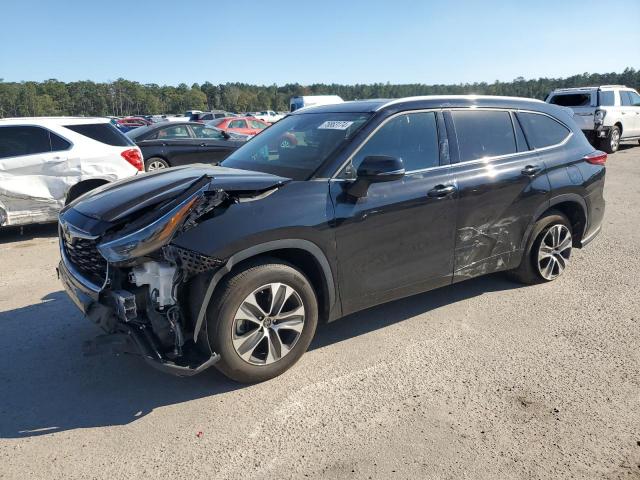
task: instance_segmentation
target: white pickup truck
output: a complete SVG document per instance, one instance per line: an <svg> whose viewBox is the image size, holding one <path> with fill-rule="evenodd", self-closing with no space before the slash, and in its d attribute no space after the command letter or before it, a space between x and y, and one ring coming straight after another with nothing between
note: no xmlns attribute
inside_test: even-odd
<svg viewBox="0 0 640 480"><path fill-rule="evenodd" d="M574 113L574 119L594 146L609 153L613 153L618 150L621 141L640 140L640 96L636 90L620 85L606 85L608 86L555 89L548 96L545 102L572 109Z"/></svg>

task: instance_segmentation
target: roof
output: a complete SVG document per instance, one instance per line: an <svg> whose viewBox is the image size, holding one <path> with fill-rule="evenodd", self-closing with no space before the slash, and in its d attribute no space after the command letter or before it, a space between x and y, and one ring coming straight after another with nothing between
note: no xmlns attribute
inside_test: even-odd
<svg viewBox="0 0 640 480"><path fill-rule="evenodd" d="M110 123L110 119L103 117L66 117L63 116L59 117L17 117L0 119L0 122L4 124L18 125L25 124L50 125L74 125L92 123Z"/></svg>
<svg viewBox="0 0 640 480"><path fill-rule="evenodd" d="M559 88L552 91L552 93L559 92L567 92L584 91L588 90L609 89L628 89L629 87L622 85L603 85L599 86L591 86L577 87Z"/></svg>
<svg viewBox="0 0 640 480"><path fill-rule="evenodd" d="M533 105L538 106L545 103L540 100L521 97L472 95L435 95L431 96L419 96L394 99L379 99L348 101L343 103L308 107L291 113L294 114L321 113L362 112L360 113L375 112L384 109L397 106L420 108L436 108L462 106L492 107L529 108Z"/></svg>

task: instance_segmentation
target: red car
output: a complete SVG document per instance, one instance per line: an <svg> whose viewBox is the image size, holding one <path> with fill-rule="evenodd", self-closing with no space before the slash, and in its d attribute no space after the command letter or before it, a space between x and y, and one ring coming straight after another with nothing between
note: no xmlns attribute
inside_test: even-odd
<svg viewBox="0 0 640 480"><path fill-rule="evenodd" d="M147 126L153 123L141 117L127 117L122 119L118 119L116 122L121 125L132 128L143 126Z"/></svg>
<svg viewBox="0 0 640 480"><path fill-rule="evenodd" d="M270 125L268 123L249 117L225 117L208 122L207 124L225 131L234 132L251 135L255 135Z"/></svg>

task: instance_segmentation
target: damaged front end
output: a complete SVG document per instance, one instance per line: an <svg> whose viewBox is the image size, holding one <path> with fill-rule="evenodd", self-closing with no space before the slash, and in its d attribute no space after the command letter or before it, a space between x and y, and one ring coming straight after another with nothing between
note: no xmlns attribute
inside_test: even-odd
<svg viewBox="0 0 640 480"><path fill-rule="evenodd" d="M194 375L213 365L220 357L209 348L206 335L194 335L195 313L190 311L196 282L190 282L196 277L205 277L221 267L225 261L170 244L174 237L223 212L240 199L237 195L216 187L212 175L204 175L176 189L171 198L162 197L159 203L145 200L158 197L153 191L142 194L136 208L129 203L115 215L87 215L87 209L68 207L60 214L59 229L61 258L58 274L69 296L85 315L104 330L105 334L85 344L85 354L104 352L139 354L155 368L181 376ZM102 202L114 201L111 197Z"/></svg>

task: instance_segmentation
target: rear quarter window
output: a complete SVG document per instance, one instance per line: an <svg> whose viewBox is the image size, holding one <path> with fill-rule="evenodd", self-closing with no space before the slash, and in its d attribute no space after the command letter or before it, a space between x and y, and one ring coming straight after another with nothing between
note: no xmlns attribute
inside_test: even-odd
<svg viewBox="0 0 640 480"><path fill-rule="evenodd" d="M64 127L91 139L110 146L123 147L135 145L130 139L110 123L88 123L90 124L67 125Z"/></svg>
<svg viewBox="0 0 640 480"><path fill-rule="evenodd" d="M591 93L572 93L570 94L557 94L552 97L549 101L549 103L561 106L568 107L587 107L591 105Z"/></svg>
<svg viewBox="0 0 640 480"><path fill-rule="evenodd" d="M570 135L571 131L559 122L546 115L536 113L518 112L517 116L523 128L529 144L534 148L542 148L556 145L564 141Z"/></svg>

